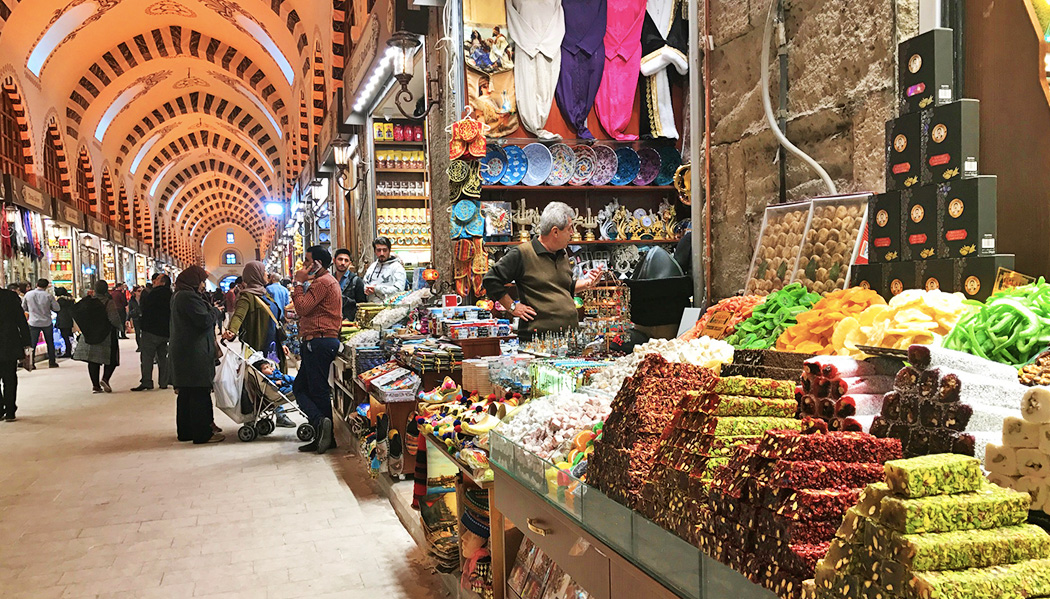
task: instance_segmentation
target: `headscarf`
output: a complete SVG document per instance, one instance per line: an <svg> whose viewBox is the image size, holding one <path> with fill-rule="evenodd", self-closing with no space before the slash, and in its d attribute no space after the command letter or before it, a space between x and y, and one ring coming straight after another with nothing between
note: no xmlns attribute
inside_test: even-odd
<svg viewBox="0 0 1050 599"><path fill-rule="evenodd" d="M108 282L104 280L98 280L94 285L94 296L104 303L106 303L112 299L110 295Z"/></svg>
<svg viewBox="0 0 1050 599"><path fill-rule="evenodd" d="M264 264L259 261L251 261L245 264L242 274L242 277L245 287L244 291L255 295L261 297L265 296L267 292L265 288L267 284L267 277Z"/></svg>
<svg viewBox="0 0 1050 599"><path fill-rule="evenodd" d="M187 290L197 292L201 283L207 280L209 275L203 268L197 265L193 265L180 273L175 282L175 291Z"/></svg>

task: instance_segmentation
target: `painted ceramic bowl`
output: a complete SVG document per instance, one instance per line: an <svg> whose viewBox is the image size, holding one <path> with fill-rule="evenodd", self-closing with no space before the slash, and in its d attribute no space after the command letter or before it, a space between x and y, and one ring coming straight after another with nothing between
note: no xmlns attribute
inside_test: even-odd
<svg viewBox="0 0 1050 599"><path fill-rule="evenodd" d="M527 171L528 163L524 152L520 146L509 145L504 148L507 159L505 169L500 181L504 185L517 185L521 182Z"/></svg>
<svg viewBox="0 0 1050 599"><path fill-rule="evenodd" d="M587 184L590 180L595 170L597 159L595 152L589 146L580 144L573 147L573 151L575 155L575 165L573 175L568 181L569 185L578 186Z"/></svg>
<svg viewBox="0 0 1050 599"><path fill-rule="evenodd" d="M559 143L553 145L550 149L552 160L552 168L550 174L546 180L546 184L558 186L563 185L570 180L573 175L575 166L575 155L572 149L568 145Z"/></svg>
<svg viewBox="0 0 1050 599"><path fill-rule="evenodd" d="M661 164L661 158L659 153L652 148L646 147L638 150L637 153L640 161L640 165L638 173L633 182L636 185L642 186L651 184L655 179L659 173Z"/></svg>
<svg viewBox="0 0 1050 599"><path fill-rule="evenodd" d="M662 146L657 149L661 160L659 172L654 181L655 185L665 186L673 184L675 173L682 162L681 156L678 150L672 146Z"/></svg>
<svg viewBox="0 0 1050 599"><path fill-rule="evenodd" d="M592 185L607 185L616 174L618 163L616 152L611 147L603 145L595 145L593 149L596 156L596 163L594 172L589 182Z"/></svg>
<svg viewBox="0 0 1050 599"><path fill-rule="evenodd" d="M621 186L631 183L637 176L639 172L641 164L638 154L634 149L627 147L621 147L615 151L617 159L617 170L615 176L610 180L610 184Z"/></svg>
<svg viewBox="0 0 1050 599"><path fill-rule="evenodd" d="M503 176L507 167L508 158L506 152L501 148L494 145L490 145L487 150L486 156L481 160L481 166L480 175L485 185L493 185L499 182Z"/></svg>
<svg viewBox="0 0 1050 599"><path fill-rule="evenodd" d="M553 161L551 153L545 145L538 143L532 143L525 146L523 150L528 163L527 171L521 182L522 185L534 186L542 184L549 177L553 167Z"/></svg>

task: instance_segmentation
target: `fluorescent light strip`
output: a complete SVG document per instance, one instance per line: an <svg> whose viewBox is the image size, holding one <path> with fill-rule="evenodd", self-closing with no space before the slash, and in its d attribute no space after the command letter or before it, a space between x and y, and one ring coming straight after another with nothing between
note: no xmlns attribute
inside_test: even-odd
<svg viewBox="0 0 1050 599"><path fill-rule="evenodd" d="M98 2L88 2L68 10L58 18L41 38L28 57L27 66L34 75L39 77L43 67L52 53L65 38L83 24L98 8Z"/></svg>
<svg viewBox="0 0 1050 599"><path fill-rule="evenodd" d="M294 70L277 45L261 26L249 17L243 14L239 14L236 18L238 23L250 32L276 62L290 86L294 84L295 74Z"/></svg>

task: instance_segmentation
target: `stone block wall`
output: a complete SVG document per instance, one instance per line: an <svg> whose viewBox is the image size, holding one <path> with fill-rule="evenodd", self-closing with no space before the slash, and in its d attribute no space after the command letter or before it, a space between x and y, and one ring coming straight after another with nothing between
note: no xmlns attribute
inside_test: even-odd
<svg viewBox="0 0 1050 599"><path fill-rule="evenodd" d="M788 139L823 165L841 192L884 190L884 123L895 116L896 43L917 33L917 0L784 0L788 56ZM711 31L714 47L711 54L712 145L711 160L713 265L712 288L715 299L731 295L743 286L766 205L778 202L780 183L776 141L767 124L762 109L760 77L762 33L771 0L712 0ZM816 174L798 158L787 156L787 196L789 201L827 194L827 190ZM775 111L779 103L779 69L775 47L770 52L771 101Z"/></svg>

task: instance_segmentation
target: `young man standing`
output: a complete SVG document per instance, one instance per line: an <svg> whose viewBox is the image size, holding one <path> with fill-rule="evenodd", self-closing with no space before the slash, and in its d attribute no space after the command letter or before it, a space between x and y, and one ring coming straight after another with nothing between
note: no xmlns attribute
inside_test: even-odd
<svg viewBox="0 0 1050 599"><path fill-rule="evenodd" d="M153 281L154 287L141 301L141 331L136 332L140 340L140 384L130 390L135 392L153 389L153 366L155 362L158 367L158 381L160 389L166 389L170 383L168 355L168 347L170 335L171 302L172 294L170 276L161 273Z"/></svg>
<svg viewBox="0 0 1050 599"><path fill-rule="evenodd" d="M357 305L367 301L364 282L352 269L353 264L349 250L342 248L336 251L334 258L334 275L339 284L342 295L342 313L344 319L352 321L356 319Z"/></svg>
<svg viewBox="0 0 1050 599"><path fill-rule="evenodd" d="M126 325L128 314L128 302L129 304L125 283L117 283L110 294L117 308L123 324L118 332L119 339L127 339L126 329Z"/></svg>
<svg viewBox="0 0 1050 599"><path fill-rule="evenodd" d="M299 333L301 340L301 364L293 385L296 400L316 430L315 441L298 448L302 452L314 451L321 455L334 446L331 398L331 389L328 381L329 369L339 349L340 343L338 338L342 319L342 299L338 283L328 270L332 262L331 254L322 246L312 246L305 251L303 268L294 274L294 285L291 296L299 321ZM308 281L310 286L304 290L304 285Z"/></svg>
<svg viewBox="0 0 1050 599"><path fill-rule="evenodd" d="M391 243L388 237L380 236L373 241L373 248L376 259L368 268L364 277L365 291L369 302L381 303L402 293L406 290L406 271L398 258L391 255Z"/></svg>
<svg viewBox="0 0 1050 599"><path fill-rule="evenodd" d="M40 278L35 289L26 293L22 300L22 307L29 315L28 323L32 340L33 355L35 359L35 353L40 334L43 333L47 349L50 368L58 368L54 339L54 330L52 316L52 311L58 312L60 307L55 298L49 293L48 288L50 284L48 280Z"/></svg>

